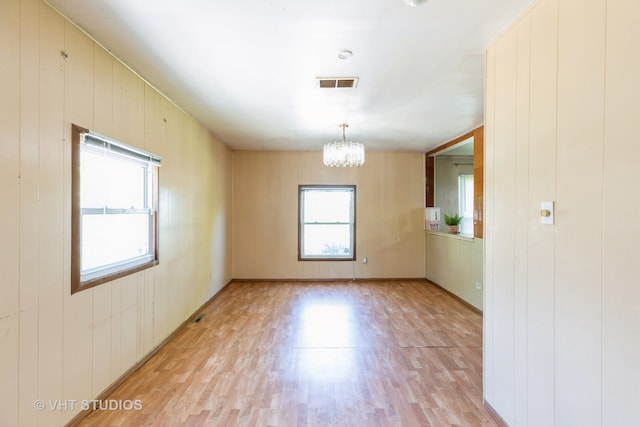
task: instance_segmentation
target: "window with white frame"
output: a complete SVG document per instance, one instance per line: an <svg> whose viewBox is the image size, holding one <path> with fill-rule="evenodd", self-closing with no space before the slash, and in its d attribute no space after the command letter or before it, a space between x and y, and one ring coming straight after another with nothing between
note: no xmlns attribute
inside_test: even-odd
<svg viewBox="0 0 640 427"><path fill-rule="evenodd" d="M460 234L467 235L474 235L473 224L474 194L474 178L472 174L460 174L458 177L458 188L459 214L462 218L459 228Z"/></svg>
<svg viewBox="0 0 640 427"><path fill-rule="evenodd" d="M73 129L72 172L72 293L152 266L158 263L157 246L158 169L161 161L160 157L74 125Z"/></svg>
<svg viewBox="0 0 640 427"><path fill-rule="evenodd" d="M356 187L352 185L337 185L335 186L299 186L299 260L355 260L355 199Z"/></svg>

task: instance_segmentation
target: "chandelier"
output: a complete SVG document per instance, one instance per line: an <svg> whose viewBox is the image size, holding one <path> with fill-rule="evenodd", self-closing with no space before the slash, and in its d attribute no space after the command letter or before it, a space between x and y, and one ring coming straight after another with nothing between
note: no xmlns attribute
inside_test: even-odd
<svg viewBox="0 0 640 427"><path fill-rule="evenodd" d="M346 124L341 124L343 137L341 142L333 142L324 144L323 157L324 165L331 167L358 167L365 163L364 145L362 144L345 140L345 129L350 125Z"/></svg>

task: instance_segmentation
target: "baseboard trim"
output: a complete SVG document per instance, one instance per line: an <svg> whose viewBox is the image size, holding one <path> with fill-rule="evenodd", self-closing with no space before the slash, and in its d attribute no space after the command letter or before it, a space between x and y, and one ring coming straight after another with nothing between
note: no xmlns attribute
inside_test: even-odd
<svg viewBox="0 0 640 427"><path fill-rule="evenodd" d="M157 353L160 349L198 316L202 310L214 300L233 280L231 280L223 286L210 298L197 309L169 335L161 342L156 346L139 361L126 371L101 393L93 400L104 400L114 391L127 379L138 370ZM65 425L67 427L76 427L94 410L88 409L80 412Z"/></svg>
<svg viewBox="0 0 640 427"><path fill-rule="evenodd" d="M275 279L261 279L257 278L239 279L232 279L231 282L282 282L287 283L294 282L315 283L322 282L320 283L339 282L364 282L387 281L424 281L424 277L418 277L416 278L305 278L299 279L295 278Z"/></svg>
<svg viewBox="0 0 640 427"><path fill-rule="evenodd" d="M510 427L509 425L498 413L491 405L491 404L486 401L486 399L482 401L485 408L494 419L499 426L500 427Z"/></svg>
<svg viewBox="0 0 640 427"><path fill-rule="evenodd" d="M483 311L474 306L470 303L442 286L428 279L424 279L428 282L438 287L454 298L468 307L478 314L483 315Z"/></svg>

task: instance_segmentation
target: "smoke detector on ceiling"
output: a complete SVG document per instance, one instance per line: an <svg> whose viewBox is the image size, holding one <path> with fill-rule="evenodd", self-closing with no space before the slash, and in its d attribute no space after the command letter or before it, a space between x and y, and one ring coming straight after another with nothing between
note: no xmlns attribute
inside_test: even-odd
<svg viewBox="0 0 640 427"><path fill-rule="evenodd" d="M412 7L415 7L423 4L427 2L429 0L404 0L404 2L408 5Z"/></svg>
<svg viewBox="0 0 640 427"><path fill-rule="evenodd" d="M353 53L351 50L347 49L343 49L338 52L338 58L342 60L346 60L350 59L353 55Z"/></svg>

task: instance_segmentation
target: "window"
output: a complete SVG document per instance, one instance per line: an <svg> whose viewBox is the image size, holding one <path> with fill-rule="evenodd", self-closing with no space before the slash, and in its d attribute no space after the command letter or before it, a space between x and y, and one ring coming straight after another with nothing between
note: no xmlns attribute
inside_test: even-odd
<svg viewBox="0 0 640 427"><path fill-rule="evenodd" d="M460 234L467 235L474 235L473 224L474 194L474 177L470 174L462 174L458 176L458 186L459 214L462 218L459 229Z"/></svg>
<svg viewBox="0 0 640 427"><path fill-rule="evenodd" d="M355 260L355 186L299 186L299 260Z"/></svg>
<svg viewBox="0 0 640 427"><path fill-rule="evenodd" d="M73 125L72 176L72 292L73 293L158 264L157 243L158 170L161 159L157 156Z"/></svg>

